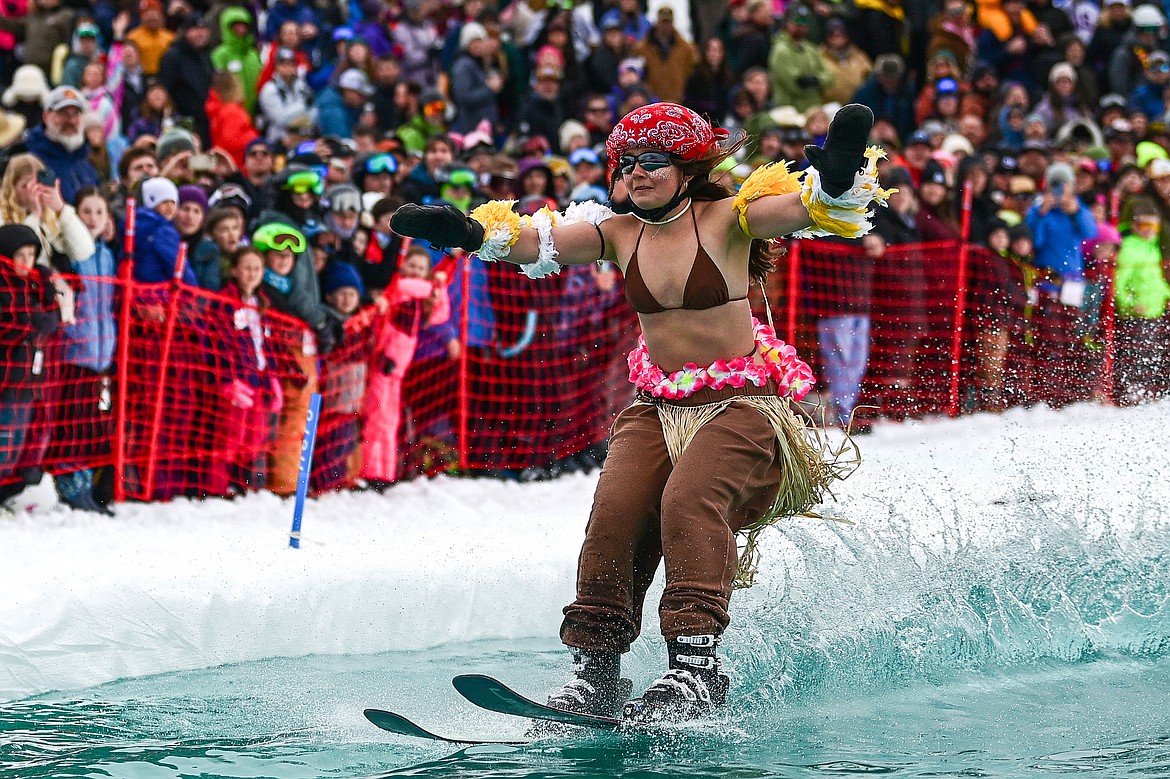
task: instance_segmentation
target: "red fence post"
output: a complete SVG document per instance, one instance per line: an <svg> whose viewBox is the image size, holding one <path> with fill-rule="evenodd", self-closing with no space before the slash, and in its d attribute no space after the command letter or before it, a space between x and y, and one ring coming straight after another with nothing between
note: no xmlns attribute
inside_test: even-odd
<svg viewBox="0 0 1170 779"><path fill-rule="evenodd" d="M1116 258L1105 269L1105 282L1104 299L1102 307L1103 363L1099 389L1106 404L1114 404L1114 370L1116 351L1116 317L1115 292ZM1109 212L1110 224L1117 226L1120 216L1121 194L1116 189L1112 194Z"/></svg>
<svg viewBox="0 0 1170 779"><path fill-rule="evenodd" d="M469 386L468 374L469 360L468 349L469 329L471 255L465 252L460 261L462 266L460 317L460 353L458 375L458 398L459 410L458 443L459 468L464 471L468 469L469 457L468 417L470 405L468 396Z"/></svg>
<svg viewBox="0 0 1170 779"><path fill-rule="evenodd" d="M962 340L967 292L967 273L969 261L969 238L973 192L968 184L963 191L963 206L954 314L954 321L951 352L951 367L948 415L955 418L959 413L959 389L962 359Z"/></svg>
<svg viewBox="0 0 1170 779"><path fill-rule="evenodd" d="M787 281L787 292L786 331L785 338L788 343L795 346L797 338L797 320L800 265L800 240L794 240L789 243L789 259Z"/></svg>
<svg viewBox="0 0 1170 779"><path fill-rule="evenodd" d="M154 406L152 410L152 422L149 433L148 460L145 482L145 499L149 500L154 493L155 479L158 458L155 451L160 431L171 352L176 320L178 315L178 302L183 290L182 279L186 259L187 249L187 242L181 242L176 260L161 352L158 383L155 389Z"/></svg>
<svg viewBox="0 0 1170 779"><path fill-rule="evenodd" d="M136 226L136 199L129 196L126 201L126 216L124 232L124 256L118 272L122 296L119 315L118 370L115 419L114 462L114 501L125 502L125 475L127 439L127 421L128 370L130 338L130 324L133 293L133 272Z"/></svg>

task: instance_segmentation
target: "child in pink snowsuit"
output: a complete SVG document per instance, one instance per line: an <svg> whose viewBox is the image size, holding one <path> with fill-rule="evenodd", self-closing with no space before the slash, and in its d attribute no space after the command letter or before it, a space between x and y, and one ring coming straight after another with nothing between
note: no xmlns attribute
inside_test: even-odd
<svg viewBox="0 0 1170 779"><path fill-rule="evenodd" d="M401 418L401 401L403 380L415 351L420 330L424 327L446 322L450 314L445 275L437 272L432 280L429 253L420 246L409 251L385 290L374 326L375 347L371 361L363 407L363 478L376 487L396 481L398 474L398 434Z"/></svg>
<svg viewBox="0 0 1170 779"><path fill-rule="evenodd" d="M280 378L303 378L290 356L280 357L263 318L271 302L261 288L264 268L264 257L250 246L236 249L231 258L231 282L223 291L222 300L213 304L217 322L230 322L231 332L222 342L222 351L216 354L222 363L220 370L227 379L221 389L223 404L216 428L219 453L213 469L209 491L216 496L266 487L264 456L269 447L283 400Z"/></svg>

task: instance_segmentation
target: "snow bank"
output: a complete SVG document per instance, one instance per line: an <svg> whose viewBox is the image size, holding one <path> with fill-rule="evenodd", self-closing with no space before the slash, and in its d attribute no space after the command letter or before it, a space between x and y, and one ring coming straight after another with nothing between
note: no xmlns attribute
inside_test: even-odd
<svg viewBox="0 0 1170 779"><path fill-rule="evenodd" d="M114 520L57 508L44 484L24 502L28 507L0 528L0 701L90 686L115 679L280 656L418 649L450 642L556 636L561 607L571 598L577 553L596 478L580 475L541 484L522 485L481 479L440 479L398 485L386 494L333 494L307 504L302 549L287 548L292 502L261 494L244 500L119 506ZM736 624L773 609L778 588L807 613L790 616L814 628L833 611L816 616L814 603L843 595L821 577L827 560L846 569L863 557L860 547L899 550L887 559L918 577L928 568L915 562L953 557L959 548L992 549L1026 537L1037 516L1079 515L1075 535L1138 533L1170 516L1169 458L1161 437L1170 427L1170 402L1128 410L1080 406L1057 412L1045 409L884 427L862 440L864 463L824 512L856 521L855 527L801 518L767 535L760 586L737 596ZM877 609L889 593L848 592L853 614Z"/></svg>

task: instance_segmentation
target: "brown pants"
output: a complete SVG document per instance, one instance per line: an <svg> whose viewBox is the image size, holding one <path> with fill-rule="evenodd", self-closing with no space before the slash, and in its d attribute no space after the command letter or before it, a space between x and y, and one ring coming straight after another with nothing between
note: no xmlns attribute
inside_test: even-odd
<svg viewBox="0 0 1170 779"><path fill-rule="evenodd" d="M777 495L780 473L775 432L765 416L754 407L735 403L701 428L675 465L671 463L655 405L636 403L620 413L614 424L607 459L599 481L579 560L576 601L565 608L560 638L571 647L625 652L640 632L644 598L661 560L666 559L666 587L659 607L661 631L668 639L686 635L721 634L729 622L728 608L738 556L734 533L764 515ZM773 387L750 388L700 391L683 400L663 402L694 406L746 394L775 394Z"/></svg>

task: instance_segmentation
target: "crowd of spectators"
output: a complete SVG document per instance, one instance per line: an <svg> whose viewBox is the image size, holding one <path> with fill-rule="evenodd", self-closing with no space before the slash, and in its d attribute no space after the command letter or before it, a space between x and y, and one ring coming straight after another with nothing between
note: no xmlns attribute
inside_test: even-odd
<svg viewBox="0 0 1170 779"><path fill-rule="evenodd" d="M1 151L0 224L27 226L39 240L35 274L7 253L0 260L0 300L29 310L0 337L0 452L19 450L20 403L35 395L37 340L45 338L47 311L84 346L68 357L78 393L107 406L115 339L113 293L99 284L71 285L60 273L112 278L122 259L128 197L136 203L135 281L168 282L186 242L183 282L294 316L313 333L281 376L254 370L227 390L236 408L271 410L294 433L316 383L318 359L345 341L347 319L364 306L411 305L420 312L376 391L390 403L420 337L445 357L457 358L462 345L448 307L443 251L411 245L389 231L389 218L403 202L447 202L465 212L487 199L514 199L523 213L593 199L623 211L627 194L606 173L603 143L614 123L636 106L660 100L683 102L732 131L753 137L720 171L737 183L760 164L781 160L803 170L805 144L822 142L835 109L847 102L865 103L877 117L870 140L884 150L883 182L899 189L864 241L865 258L878 263L890 247L962 239L963 189L972 192L969 238L1003 259L1002 279L974 293L1043 311L1052 332L1079 333L1097 318L1102 270L1116 265L1121 354L1140 355L1119 369L1124 390L1139 399L1165 371L1170 227L1170 31L1161 2L1132 6L1128 0L678 0L332 0L16 0L0 4ZM869 303L819 322L820 362L842 419L847 418L866 370ZM1005 325L990 315L981 320L980 350L992 390L984 407L1001 407ZM58 474L58 490L70 505L99 511L92 471ZM590 266L573 282L604 293L614 288L614 268ZM396 479L393 452L376 457L375 484ZM471 285L471 307L491 308L482 278ZM22 236L0 234L0 248L22 253ZM286 493L290 486L275 468L267 486ZM906 377L885 376L892 398ZM258 325L241 315L239 329L254 333ZM396 436L394 419L374 425ZM490 338L471 327L471 343Z"/></svg>

